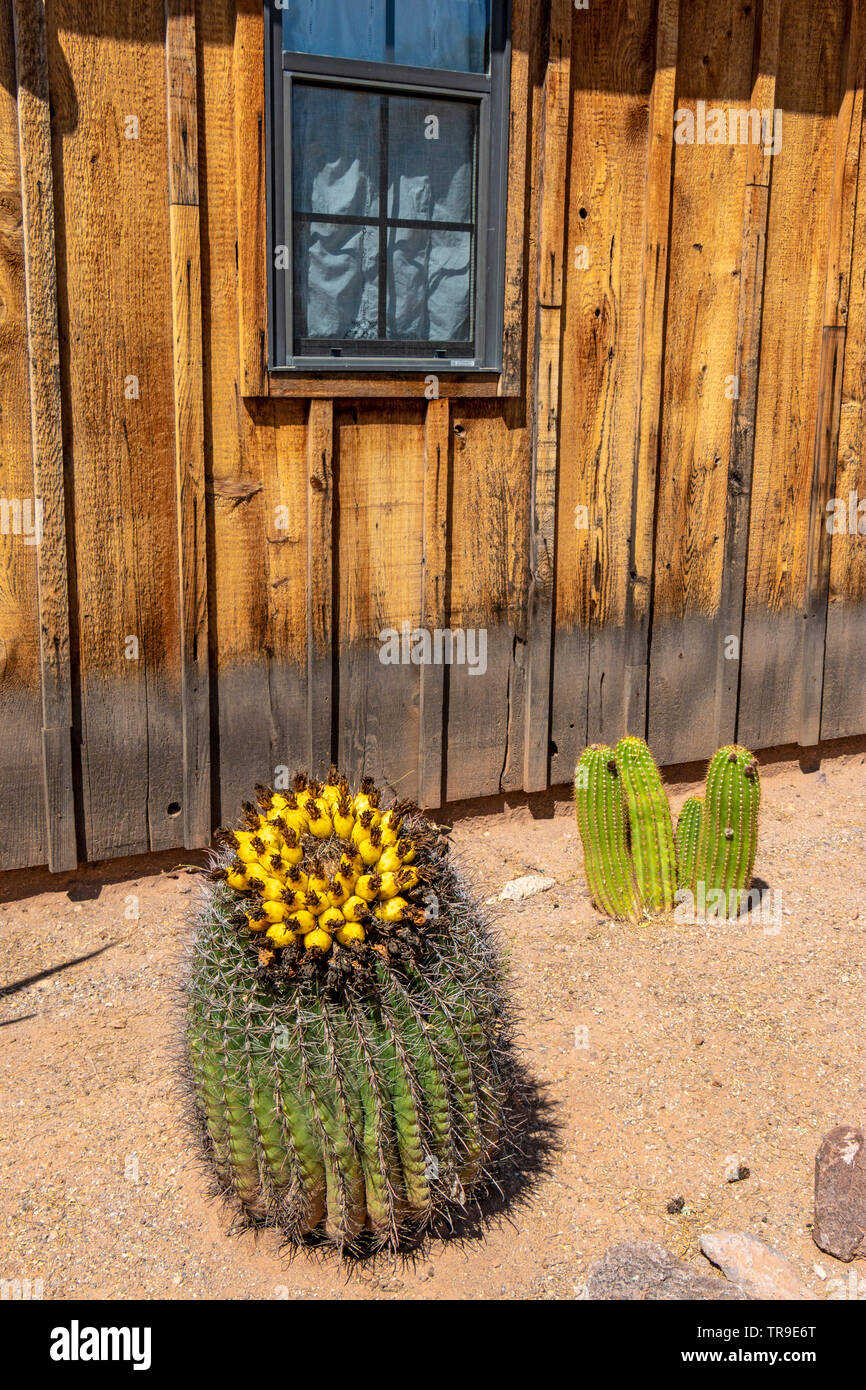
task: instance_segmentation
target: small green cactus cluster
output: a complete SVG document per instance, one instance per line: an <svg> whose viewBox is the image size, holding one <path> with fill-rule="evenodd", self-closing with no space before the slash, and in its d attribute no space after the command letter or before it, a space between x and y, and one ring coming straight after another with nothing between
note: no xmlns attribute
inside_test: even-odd
<svg viewBox="0 0 866 1390"><path fill-rule="evenodd" d="M671 813L657 767L644 740L628 735L613 749L595 744L583 751L575 773L575 798L577 821L583 845L586 876L596 906L611 916L638 922L643 912L671 911L678 893L688 890L720 915L736 916L742 892L751 882L756 850L760 783L756 760L748 750L730 745L720 749L709 763L705 798L690 797L683 806L674 840Z"/></svg>
<svg viewBox="0 0 866 1390"><path fill-rule="evenodd" d="M512 1074L510 1031L498 956L478 908L450 861L447 840L416 808L407 808L402 820L415 848L414 868L425 893L426 911L393 923L370 915L367 941L333 939L328 948L288 944L277 964L250 906L257 901L251 888L234 890L224 871L209 873L188 986L187 1020L188 1069L198 1127L220 1191L230 1197L243 1223L276 1226L289 1243L330 1245L350 1254L411 1243L442 1214L463 1208L489 1177L509 1140ZM339 834L323 838L300 828L297 842L318 873L348 851ZM232 859L228 851L217 862L225 868Z"/></svg>

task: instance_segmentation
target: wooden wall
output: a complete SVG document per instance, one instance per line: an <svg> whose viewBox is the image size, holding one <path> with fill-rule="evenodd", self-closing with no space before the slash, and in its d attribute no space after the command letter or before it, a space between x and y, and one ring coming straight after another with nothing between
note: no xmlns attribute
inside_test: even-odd
<svg viewBox="0 0 866 1390"><path fill-rule="evenodd" d="M0 867L71 862L206 842L212 826L234 815L254 782L298 765L365 770L425 804L566 782L585 742L645 731L663 763L703 758L734 736L758 748L866 733L866 536L826 532L827 498L866 494L866 194L860 196L865 8L853 0L607 0L578 11L569 0L514 0L511 167L526 195L509 209L510 370L519 370L517 395L368 394L290 398L268 391L250 315L261 317L260 185L261 15L257 0L45 0L18 0L0 22L0 498L45 498L43 545L0 533ZM487 671L380 663L378 633L403 624L486 629ZM715 106L782 110L782 150L771 156L754 144L675 144L675 112Z"/></svg>

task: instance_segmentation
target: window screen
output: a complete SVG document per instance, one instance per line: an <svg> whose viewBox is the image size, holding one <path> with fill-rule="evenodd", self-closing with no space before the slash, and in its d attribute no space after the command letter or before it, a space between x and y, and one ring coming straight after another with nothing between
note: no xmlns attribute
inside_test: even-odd
<svg viewBox="0 0 866 1390"><path fill-rule="evenodd" d="M285 9L274 6L270 28L272 85L269 104L272 369L377 367L495 369L500 366L507 66L507 7L490 0L290 0Z"/></svg>

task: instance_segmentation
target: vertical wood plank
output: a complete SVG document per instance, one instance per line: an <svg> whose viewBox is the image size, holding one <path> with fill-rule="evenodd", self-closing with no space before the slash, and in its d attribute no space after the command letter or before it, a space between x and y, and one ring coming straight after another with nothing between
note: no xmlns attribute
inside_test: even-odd
<svg viewBox="0 0 866 1390"><path fill-rule="evenodd" d="M264 6L249 0L238 0L234 38L234 92L237 217L237 263L241 393L245 396L267 395L266 187L264 88Z"/></svg>
<svg viewBox="0 0 866 1390"><path fill-rule="evenodd" d="M72 776L71 726L72 720L66 536L52 160L44 0L15 0L13 11L15 29L19 132L33 460L34 497L41 505L42 540L37 546L46 834L49 868L55 872L74 867L77 861Z"/></svg>
<svg viewBox="0 0 866 1390"><path fill-rule="evenodd" d="M625 613L632 503L634 440L638 378L635 368L639 343L649 102L654 72L655 5L652 0L618 0L575 13L573 28L572 152L566 213L565 283L557 511L556 613L551 742L551 782L570 782L578 755L588 742L614 743L624 731Z"/></svg>
<svg viewBox="0 0 866 1390"><path fill-rule="evenodd" d="M717 626L717 654L715 695L714 743L717 747L735 741L744 615L752 472L754 457L769 200L773 157L767 153L763 142L748 145L736 354L734 368L737 390L732 409L722 588ZM782 0L763 0L758 61L750 106L759 111L774 111ZM730 657L727 640L733 636L737 643L736 660Z"/></svg>
<svg viewBox="0 0 866 1390"><path fill-rule="evenodd" d="M831 559L827 504L833 491L837 465L847 327L853 253L858 175L863 113L864 62L866 58L866 27L862 5L854 3L849 10L834 154L834 170L825 280L824 315L807 555L802 668L800 746L815 746L820 739Z"/></svg>
<svg viewBox="0 0 866 1390"><path fill-rule="evenodd" d="M38 590L37 563L33 538L23 533L23 514L15 521L14 511L0 527L0 786L15 789L15 796L0 796L0 870L42 864L47 861ZM33 503L34 477L29 382L29 361L14 29L11 5L0 12L0 306L0 507Z"/></svg>
<svg viewBox="0 0 866 1390"><path fill-rule="evenodd" d="M424 470L421 628L431 631L444 628L447 620L446 605L446 589L448 558L448 498L451 449L451 412L448 398L428 401L425 423L425 451ZM444 717L444 665L427 661L420 667L419 751L417 800L422 807L436 810L442 802Z"/></svg>
<svg viewBox="0 0 866 1390"><path fill-rule="evenodd" d="M523 347L525 340L524 307L526 302L524 269L527 249L529 200L527 187L528 127L531 100L530 79L530 0L513 0L511 34L512 42L510 95L506 224L503 365L498 392L506 397L520 394L523 374Z"/></svg>
<svg viewBox="0 0 866 1390"><path fill-rule="evenodd" d="M307 436L308 487L307 496L307 765L311 775L320 777L326 774L332 758L332 739L334 615L334 407L332 399L317 399L310 402Z"/></svg>
<svg viewBox="0 0 866 1390"><path fill-rule="evenodd" d="M807 574L814 561L810 522L815 484L815 445L821 431L819 397L832 358L824 341L824 304L827 281L827 258L838 156L840 80L844 75L848 0L789 0L782 6L775 102L782 115L782 148L773 158L764 279L759 388L756 414L737 740L755 749L799 741L802 734L803 675Z"/></svg>
<svg viewBox="0 0 866 1390"><path fill-rule="evenodd" d="M560 360L564 230L569 147L572 7L568 0L551 0L550 33L541 134L541 160L538 220L538 280L535 328L535 367L531 442L530 579L527 634L525 704L524 791L536 791L547 787L550 745L550 700L553 616L557 470L559 439Z"/></svg>
<svg viewBox="0 0 866 1390"><path fill-rule="evenodd" d="M649 137L645 191L642 300L638 360L639 386L635 431L634 474L626 604L626 673L624 693L624 729L631 734L645 735L647 723L649 631L654 560L654 523L661 413L668 273L673 137L679 31L679 0L659 0L656 28L655 71L649 105Z"/></svg>
<svg viewBox="0 0 866 1390"><path fill-rule="evenodd" d="M195 28L195 0L165 0L169 180L177 509L180 607L180 640L184 791L183 808L184 844L188 849L211 843L210 730L207 589L207 555L201 297L201 256L198 172Z"/></svg>

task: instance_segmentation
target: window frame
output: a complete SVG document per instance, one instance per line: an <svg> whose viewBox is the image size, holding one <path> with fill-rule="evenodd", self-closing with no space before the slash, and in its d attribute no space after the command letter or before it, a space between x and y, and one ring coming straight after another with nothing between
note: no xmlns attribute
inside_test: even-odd
<svg viewBox="0 0 866 1390"><path fill-rule="evenodd" d="M415 374L470 377L500 375L503 370L506 229L511 58L511 0L491 0L490 73L469 73L396 64L282 52L282 13L277 0L265 0L265 115L268 332L267 373L276 382L307 374ZM291 197L291 87L294 81L409 96L428 94L433 98L473 101L478 107L478 140L474 296L474 353L472 359L403 353L401 340L394 340L395 351L382 356L302 356L293 352L291 313L294 280ZM287 246L288 269L277 270L274 258L277 246Z"/></svg>

